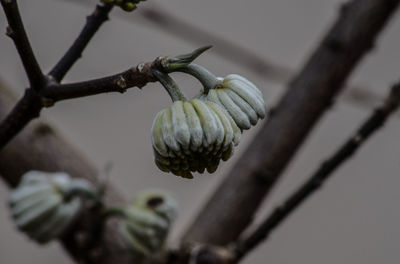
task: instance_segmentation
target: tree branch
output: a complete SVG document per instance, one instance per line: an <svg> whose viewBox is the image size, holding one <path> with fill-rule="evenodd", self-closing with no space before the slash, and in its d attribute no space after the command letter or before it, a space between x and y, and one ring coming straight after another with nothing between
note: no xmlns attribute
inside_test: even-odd
<svg viewBox="0 0 400 264"><path fill-rule="evenodd" d="M298 75L292 81L268 120L243 155L217 189L186 233L183 242L194 241L223 245L236 240L241 233L249 224L263 199L274 185L285 168L313 127L322 115L330 106L334 98L354 68L364 55L372 48L376 38L398 6L400 0L353 0L342 7L339 17Z"/></svg>
<svg viewBox="0 0 400 264"><path fill-rule="evenodd" d="M142 87L149 82L154 82L155 78L153 77L151 69L155 61L136 66L121 73L106 77L89 81L69 84L54 84L46 86L37 92L27 88L25 95L22 98L0 124L0 149L3 147L17 134L33 119L39 116L40 112L43 107L50 107L57 101L86 96L110 92L122 92L131 87Z"/></svg>
<svg viewBox="0 0 400 264"><path fill-rule="evenodd" d="M16 0L0 0L8 20L9 26L7 30L7 35L13 39L19 53L29 80L31 88L27 89L23 97L16 105L9 114L0 124L0 149L3 147L33 119L39 116L41 110L44 106L48 106L54 102L49 102L48 98L43 98L44 91L54 94L52 90L53 86L49 87L47 81L38 64L32 50L21 19ZM88 17L87 22L81 33L72 46L51 72L53 79L57 84L72 66L75 61L80 57L83 50L102 23L108 19L108 14L114 5L109 4L96 6L94 13ZM65 88L60 93L65 93ZM86 87L89 89L94 87Z"/></svg>
<svg viewBox="0 0 400 264"><path fill-rule="evenodd" d="M238 241L235 246L236 256L236 261L238 261L268 237L271 232L278 226L296 209L309 197L322 186L322 185L332 174L335 170L354 154L363 143L375 132L382 127L389 116L399 107L400 101L400 82L393 86L388 97L383 105L375 110L371 115L361 126L355 134L328 159L322 163L318 170L297 190L280 206L279 206L252 232L246 237Z"/></svg>
<svg viewBox="0 0 400 264"><path fill-rule="evenodd" d="M137 66L120 73L111 76L93 80L76 83L66 84L58 84L47 87L43 90L42 95L46 98L50 99L54 102L69 99L111 92L117 92L124 93L128 88L137 87L141 88L150 82L154 82L156 81L151 72L151 68L154 62L148 62L148 63Z"/></svg>
<svg viewBox="0 0 400 264"><path fill-rule="evenodd" d="M47 124L40 122L34 122L26 127L13 141L0 151L0 175L7 184L11 187L16 186L24 172L31 170L56 171L64 171L68 173L73 177L85 178L96 184L98 183L97 174L97 169L79 152ZM125 248L122 240L118 232L117 227L115 222L107 226L101 239L98 239L97 243L88 248L85 242L90 235L90 229L98 216L98 212L92 211L87 211L84 216L80 217L78 223L63 237L61 242L68 252L78 263L107 264L128 264L135 263L130 254ZM11 106L16 102L11 92L0 82L0 118L4 117ZM105 201L106 205L124 204L124 200L112 186L107 186Z"/></svg>
<svg viewBox="0 0 400 264"><path fill-rule="evenodd" d="M41 98L37 92L30 88L25 90L25 94L17 103L11 111L0 124L0 150L17 134L33 119L38 117L43 106Z"/></svg>
<svg viewBox="0 0 400 264"><path fill-rule="evenodd" d="M97 5L94 11L91 15L87 17L86 23L84 27L77 38L72 45L61 59L53 68L48 74L52 77L55 82L60 82L73 65L82 55L83 50L85 49L89 42L100 27L104 22L108 20L108 13L112 10L113 6L112 4L104 4L102 5Z"/></svg>
<svg viewBox="0 0 400 264"><path fill-rule="evenodd" d="M7 35L13 40L21 59L28 78L30 85L33 89L38 90L45 84L45 78L36 59L30 44L26 33L24 27L20 14L16 0L1 0L1 3L8 21L9 26L7 28Z"/></svg>

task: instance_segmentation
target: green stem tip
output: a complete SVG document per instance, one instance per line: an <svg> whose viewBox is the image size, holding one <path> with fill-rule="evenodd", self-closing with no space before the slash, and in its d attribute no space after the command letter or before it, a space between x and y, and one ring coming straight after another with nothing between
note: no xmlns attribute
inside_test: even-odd
<svg viewBox="0 0 400 264"><path fill-rule="evenodd" d="M190 53L176 56L174 57L167 57L163 63L164 70L167 72L172 72L180 68L181 68L185 67L191 63L198 57L203 53L212 47L212 45L208 45L197 49Z"/></svg>

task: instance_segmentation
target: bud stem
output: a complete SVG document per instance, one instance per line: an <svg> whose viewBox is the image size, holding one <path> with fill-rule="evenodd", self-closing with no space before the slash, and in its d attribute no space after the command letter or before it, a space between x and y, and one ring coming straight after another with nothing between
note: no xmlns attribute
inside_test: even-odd
<svg viewBox="0 0 400 264"><path fill-rule="evenodd" d="M220 80L218 80L218 78L205 68L199 65L192 63L184 67L173 70L176 71L183 72L193 76L194 77L199 80L204 87L204 93L207 95L210 89L214 89L220 82Z"/></svg>
<svg viewBox="0 0 400 264"><path fill-rule="evenodd" d="M167 74L160 71L156 69L153 69L152 72L153 76L162 84L170 96L173 102L178 101L187 101L187 98L186 98L181 90L174 80Z"/></svg>

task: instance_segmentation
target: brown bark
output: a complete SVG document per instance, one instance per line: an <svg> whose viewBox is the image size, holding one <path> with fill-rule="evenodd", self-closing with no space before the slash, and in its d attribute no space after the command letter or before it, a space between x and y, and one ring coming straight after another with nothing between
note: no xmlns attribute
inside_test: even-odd
<svg viewBox="0 0 400 264"><path fill-rule="evenodd" d="M288 89L259 133L228 175L215 192L188 230L184 238L184 242L195 241L223 245L236 240L241 233L251 222L256 211L264 198L274 185L291 159L322 115L329 108L337 94L356 65L373 46L376 38L398 6L400 1L396 0L387 1L379 0L354 0L342 6L340 14L338 18L302 69L289 85Z"/></svg>

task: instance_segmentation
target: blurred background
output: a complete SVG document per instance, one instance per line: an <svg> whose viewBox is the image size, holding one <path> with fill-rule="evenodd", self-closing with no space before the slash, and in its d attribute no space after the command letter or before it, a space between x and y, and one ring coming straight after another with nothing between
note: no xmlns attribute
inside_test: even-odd
<svg viewBox="0 0 400 264"><path fill-rule="evenodd" d="M296 0L242 1L236 0L170 1L150 0L139 5L138 11L125 13L116 8L111 14L111 20L101 28L65 81L78 81L110 75L162 55L175 55L185 53L203 45L213 44L214 48L200 57L197 62L219 76L235 73L243 75L258 85L263 92L266 103L270 106L274 104L284 90L290 69L299 69L335 19L342 0ZM357 155L337 171L331 180L284 223L271 237L242 263L388 263L398 264L400 248L400 210L398 206L400 181L400 114L388 121L386 126L361 148ZM194 180L186 180L159 171L153 163L150 134L152 120L157 112L171 103L168 95L159 84L150 84L141 90L134 88L123 94L107 94L61 102L54 107L43 111L42 117L50 122L101 169L108 162L112 162L111 180L126 197L133 197L138 190L151 187L163 188L175 193L180 202L180 214L170 238L172 244L178 244L180 236L207 198L256 134L257 127L245 133L234 157L221 165L215 174L196 175ZM400 78L400 16L393 18L378 41L375 49L359 65L348 83L357 84L374 95L364 101L349 94L339 97L335 105L313 131L265 204L259 215L264 215L292 191L357 128L360 123L387 92L390 85ZM43 69L47 72L67 49L83 26L86 16L92 12L96 1L40 0L35 1L19 0L19 4L30 40ZM47 263L69 264L73 263L56 242L40 248L15 230L6 207L8 191L4 184L0 184L0 264ZM3 35L0 39L0 74L15 90L20 96L27 82L21 63L11 40ZM180 28L175 25L167 31L163 28L167 23L156 24L145 17L142 9L156 8L206 31L212 35L206 37L190 31L185 38L176 35ZM174 77L188 95L193 95L201 88L197 81L176 73ZM228 49L238 45L249 52L238 59L215 52ZM266 72L259 63L251 64L252 56L279 65L280 71ZM0 17L0 28L5 33L6 21L2 11ZM224 39L227 43L221 43L218 38Z"/></svg>

